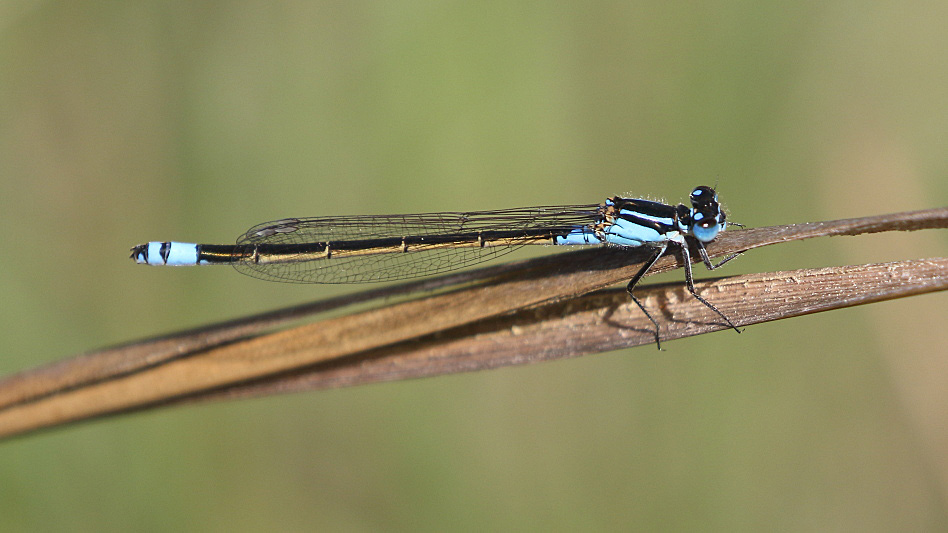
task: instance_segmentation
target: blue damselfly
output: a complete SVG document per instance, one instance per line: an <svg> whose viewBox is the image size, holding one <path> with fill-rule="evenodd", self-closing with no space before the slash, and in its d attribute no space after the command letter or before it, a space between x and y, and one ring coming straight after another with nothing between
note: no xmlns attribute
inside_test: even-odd
<svg viewBox="0 0 948 533"><path fill-rule="evenodd" d="M525 245L607 245L630 248L647 247L652 254L627 285L628 294L654 325L657 344L659 340L659 325L633 293L633 288L672 244L682 255L688 289L693 296L723 319L731 329L740 331L719 309L697 294L694 286L688 240L694 242L705 266L712 271L735 256L713 265L704 246L726 228L726 217L713 188L701 185L690 192L691 208L683 204L673 205L642 199L613 197L600 204L520 208L491 211L300 218L292 218L255 225L230 246L173 242L149 242L133 247L131 257L139 264L179 266L229 264L246 275L272 281L303 283L354 283L396 281L451 271L491 260Z"/></svg>

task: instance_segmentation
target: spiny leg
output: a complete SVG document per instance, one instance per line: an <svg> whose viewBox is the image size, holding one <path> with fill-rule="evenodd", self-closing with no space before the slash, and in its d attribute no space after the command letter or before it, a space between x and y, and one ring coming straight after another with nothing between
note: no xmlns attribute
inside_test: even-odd
<svg viewBox="0 0 948 533"><path fill-rule="evenodd" d="M733 329L738 333L742 331L734 325L729 318L725 315L712 304L697 294L693 279L690 253L688 249L687 240L680 245L682 252L686 277L686 283L689 291L695 298L717 314ZM702 258L709 270L712 270L719 267L739 254L735 254L726 258L716 265L712 265L703 244L699 241L698 245Z"/></svg>
<svg viewBox="0 0 948 533"><path fill-rule="evenodd" d="M667 241L661 247L657 248L651 257L647 260L636 274L631 279L627 286L627 292L635 304L640 308L647 318L651 321L655 328L654 332L657 348L661 351L659 323L652 317L641 302L637 299L633 293L633 289L640 279L650 270L665 251L667 247Z"/></svg>
<svg viewBox="0 0 948 533"><path fill-rule="evenodd" d="M713 270L718 268L733 259L741 255L741 252L732 254L726 257L716 264L712 263L703 243L696 240L700 256L704 264L708 270Z"/></svg>

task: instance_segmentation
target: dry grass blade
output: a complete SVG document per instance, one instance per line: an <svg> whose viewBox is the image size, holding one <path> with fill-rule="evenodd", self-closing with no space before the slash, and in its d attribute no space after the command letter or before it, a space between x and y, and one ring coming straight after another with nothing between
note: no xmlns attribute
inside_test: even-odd
<svg viewBox="0 0 948 533"><path fill-rule="evenodd" d="M650 328L636 308L630 309L622 291L593 292L628 279L644 257L638 251L594 249L488 268L381 291L368 291L349 297L263 315L85 355L48 367L25 372L0 382L0 437L93 417L179 402L356 384L464 371L595 352L653 342ZM743 276L698 284L700 291L712 291L715 304L738 323L746 325L806 313L945 289L948 266L946 258L886 264ZM948 208L837 221L753 229L722 234L708 250L714 257L776 243L825 236L948 227ZM708 310L685 295L681 284L643 287L640 293L650 307L662 309L663 338L677 338L722 328ZM465 284L451 291L273 333L263 334L287 322L328 308L421 288L442 288L450 284ZM669 255L656 264L655 273L680 266Z"/></svg>
<svg viewBox="0 0 948 533"><path fill-rule="evenodd" d="M256 382L240 384L176 401L233 398L365 384L470 371L565 358L640 345L655 345L650 324L621 288L594 292L573 300L522 310L510 315L490 319L426 337L361 353ZM696 283L699 293L709 296L738 324L744 326L768 321L948 289L948 257L888 263L779 272L732 277ZM663 308L663 338L676 339L729 328L689 295L680 283L646 286L641 296Z"/></svg>

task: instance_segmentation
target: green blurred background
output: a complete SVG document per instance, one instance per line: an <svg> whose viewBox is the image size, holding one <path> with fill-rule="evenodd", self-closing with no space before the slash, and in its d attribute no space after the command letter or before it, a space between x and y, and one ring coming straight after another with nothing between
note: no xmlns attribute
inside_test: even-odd
<svg viewBox="0 0 948 533"><path fill-rule="evenodd" d="M229 242L255 223L291 216L484 209L565 203L594 203L616 193L682 200L694 184L717 184L733 220L758 226L878 214L948 205L948 3L798 2L791 6L754 2L661 5L649 2L7 2L0 3L0 321L0 374L14 372L103 346L334 295L358 288L264 283L225 269L162 270L137 267L127 258L130 246L149 239ZM650 347L512 369L140 414L64 428L0 444L0 528L7 530L566 530L944 530L948 523L948 350L943 334L948 298L937 294L767 324L668 343L665 353ZM754 251L729 264L722 275L946 255L945 232L817 240ZM681 271L650 280L678 280Z"/></svg>

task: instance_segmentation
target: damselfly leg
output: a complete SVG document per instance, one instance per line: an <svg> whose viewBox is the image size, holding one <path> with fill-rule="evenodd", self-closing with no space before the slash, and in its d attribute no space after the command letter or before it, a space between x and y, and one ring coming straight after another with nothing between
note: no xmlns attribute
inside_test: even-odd
<svg viewBox="0 0 948 533"><path fill-rule="evenodd" d="M697 293L694 283L692 269L691 256L686 242L682 243L675 241L664 241L661 246L656 247L654 252L632 278L627 286L627 291L634 303L638 306L653 325L655 340L658 349L661 350L660 335L660 326L634 294L633 290L640 280L655 264L667 249L669 242L674 242L680 248L685 270L686 285L691 295L714 312L731 328L740 334L741 331L730 319L715 306ZM695 239L702 261L709 270L714 270L741 254L732 254L716 264L712 263L702 242Z"/></svg>

